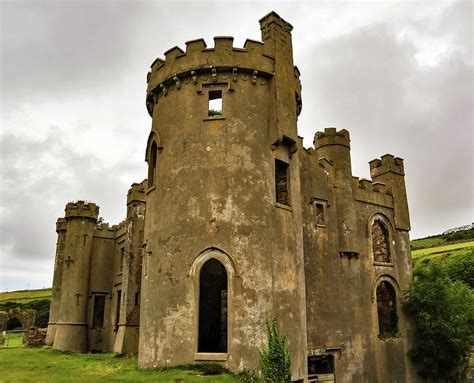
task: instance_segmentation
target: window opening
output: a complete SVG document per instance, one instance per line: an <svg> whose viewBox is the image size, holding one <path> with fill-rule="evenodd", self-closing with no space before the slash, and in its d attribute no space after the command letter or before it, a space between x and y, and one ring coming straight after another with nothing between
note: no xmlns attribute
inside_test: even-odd
<svg viewBox="0 0 474 383"><path fill-rule="evenodd" d="M334 382L334 359L333 355L317 355L308 357L308 376L309 382Z"/></svg>
<svg viewBox="0 0 474 383"><path fill-rule="evenodd" d="M199 316L198 352L224 353L227 352L227 311L228 307L227 294L227 273L224 266L217 260L213 258L207 261L202 267L200 274Z"/></svg>
<svg viewBox="0 0 474 383"><path fill-rule="evenodd" d="M150 149L149 163L148 166L149 171L148 178L148 187L151 187L155 185L156 170L157 154L157 146L155 142L153 142Z"/></svg>
<svg viewBox="0 0 474 383"><path fill-rule="evenodd" d="M378 286L376 291L377 301L377 307L379 330L379 337L383 339L397 336L398 329L398 318L396 304L396 295L394 287L388 281L382 281Z"/></svg>
<svg viewBox="0 0 474 383"><path fill-rule="evenodd" d="M276 198L276 202L285 205L289 205L289 199L288 176L288 164L275 158L275 176Z"/></svg>
<svg viewBox="0 0 474 383"><path fill-rule="evenodd" d="M135 295L135 306L138 306L140 303L140 292L136 292Z"/></svg>
<svg viewBox="0 0 474 383"><path fill-rule="evenodd" d="M388 230L383 222L379 220L375 220L372 226L372 244L374 259L375 262L379 262L390 263L391 259L390 248L389 234Z"/></svg>
<svg viewBox="0 0 474 383"><path fill-rule="evenodd" d="M121 299L121 295L122 291L121 290L117 290L117 302L116 311L115 326L116 330L117 328L119 323L120 315Z"/></svg>
<svg viewBox="0 0 474 383"><path fill-rule="evenodd" d="M105 295L94 295L94 300L93 305L94 303L93 312L93 319L92 328L96 328L103 329L104 319L105 299Z"/></svg>
<svg viewBox="0 0 474 383"><path fill-rule="evenodd" d="M325 224L325 217L324 204L322 203L315 203L316 222L317 225L320 226L324 226Z"/></svg>
<svg viewBox="0 0 474 383"><path fill-rule="evenodd" d="M221 116L222 114L222 91L220 90L211 90L210 89L209 94L208 116L212 117L213 116Z"/></svg>

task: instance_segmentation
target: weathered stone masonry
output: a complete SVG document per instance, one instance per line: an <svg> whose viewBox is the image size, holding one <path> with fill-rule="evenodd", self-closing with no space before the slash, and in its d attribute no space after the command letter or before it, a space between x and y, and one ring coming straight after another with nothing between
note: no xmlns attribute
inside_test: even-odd
<svg viewBox="0 0 474 383"><path fill-rule="evenodd" d="M201 39L186 42L186 50L175 47L165 52L165 59L156 59L148 73L146 107L153 120L145 155L148 166L148 179L131 187L127 199L127 216L123 223L112 227L97 221L98 206L80 201L66 205L66 216L59 219L51 314L47 342L57 349L82 352L94 350L138 353L140 367L151 368L204 361L220 362L233 371L258 367L257 346L266 341L266 320L275 315L287 337L293 357L292 374L293 381L323 380L342 382L410 382L418 380L407 354L413 329L401 308L401 294L412 278L408 233L410 229L402 160L389 154L370 162L372 181L352 177L349 131L332 128L316 133L313 148L305 149L297 132L297 119L302 107L300 73L293 63L291 25L272 12L260 20L263 42L247 40L243 48L233 47L233 37L216 37L212 49ZM211 107L217 99L220 103L216 110Z"/></svg>

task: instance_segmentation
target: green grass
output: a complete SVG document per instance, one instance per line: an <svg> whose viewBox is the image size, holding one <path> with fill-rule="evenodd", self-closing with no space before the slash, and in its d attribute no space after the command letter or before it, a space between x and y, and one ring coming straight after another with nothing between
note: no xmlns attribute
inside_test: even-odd
<svg viewBox="0 0 474 383"><path fill-rule="evenodd" d="M20 332L14 332L16 333L8 332L6 334L5 341L3 345L0 345L0 349L3 348L11 348L22 347L23 336L24 332L22 331Z"/></svg>
<svg viewBox="0 0 474 383"><path fill-rule="evenodd" d="M148 370L138 369L136 359L119 357L114 354L76 354L60 352L47 347L37 348L20 347L11 349L0 349L0 383L16 382L55 383L68 382L155 382L159 383L196 382L208 383L217 382L222 383L239 382L238 377L227 373L216 375L203 375L203 369L187 366L158 370Z"/></svg>
<svg viewBox="0 0 474 383"><path fill-rule="evenodd" d="M24 290L2 293L0 293L0 303L12 302L17 303L28 303L35 300L48 299L52 299L52 294L51 287L47 289L29 290Z"/></svg>

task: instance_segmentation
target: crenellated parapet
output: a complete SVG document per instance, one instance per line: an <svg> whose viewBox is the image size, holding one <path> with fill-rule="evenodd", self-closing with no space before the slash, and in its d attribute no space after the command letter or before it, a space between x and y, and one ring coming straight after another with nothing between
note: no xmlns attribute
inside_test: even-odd
<svg viewBox="0 0 474 383"><path fill-rule="evenodd" d="M397 229L410 230L410 223L408 206L404 176L405 174L403 160L390 154L385 154L379 159L375 159L369 162L371 177L374 182L381 182L386 184L388 189L392 194L395 213L395 225Z"/></svg>
<svg viewBox="0 0 474 383"><path fill-rule="evenodd" d="M325 146L332 145L340 145L345 147L350 148L350 137L349 133L345 128L339 131L335 128L327 128L322 132L316 132L315 134L313 143L316 150Z"/></svg>
<svg viewBox="0 0 474 383"><path fill-rule="evenodd" d="M386 154L382 156L381 155L381 159L375 159L369 162L370 168L371 178L376 177L388 172L392 172L404 176L404 168L403 159L394 156L390 154Z"/></svg>
<svg viewBox="0 0 474 383"><path fill-rule="evenodd" d="M67 230L67 220L63 218L58 218L56 224L56 232L59 233L59 232Z"/></svg>
<svg viewBox="0 0 474 383"><path fill-rule="evenodd" d="M127 205L135 201L141 202L145 202L146 200L147 179L146 179L140 183L133 183L128 191L127 198Z"/></svg>
<svg viewBox="0 0 474 383"><path fill-rule="evenodd" d="M83 218L88 219L97 220L99 212L99 207L94 203L80 200L76 202L71 202L66 205L65 212L65 216L66 220L74 218Z"/></svg>
<svg viewBox="0 0 474 383"><path fill-rule="evenodd" d="M197 39L186 42L186 52L176 46L165 52L165 59L156 59L151 66L151 70L147 76L147 107L151 116L153 107L159 96L166 96L170 90L179 90L182 86L190 84L197 85L203 82L231 81L236 82L240 80L251 81L254 85L258 82L264 83L264 79L272 77L274 73L274 58L268 54L264 43L249 39L245 41L244 48L233 47L233 37L219 36L214 38L214 48L208 48L204 39Z"/></svg>
<svg viewBox="0 0 474 383"><path fill-rule="evenodd" d="M128 222L127 220L124 220L119 223L115 225L112 226L112 229L115 230L116 234L117 238L118 237L121 235L123 235L127 228Z"/></svg>
<svg viewBox="0 0 474 383"><path fill-rule="evenodd" d="M393 202L392 193L384 182L375 182L364 178L360 179L357 177L352 177L353 187L352 186L354 199L361 202L374 204L391 208L393 207Z"/></svg>

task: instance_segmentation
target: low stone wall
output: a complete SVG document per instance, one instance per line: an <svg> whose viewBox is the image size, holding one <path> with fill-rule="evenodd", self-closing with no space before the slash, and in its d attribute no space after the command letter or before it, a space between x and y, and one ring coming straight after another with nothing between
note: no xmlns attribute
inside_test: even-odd
<svg viewBox="0 0 474 383"><path fill-rule="evenodd" d="M46 328L42 328L34 327L35 326L31 327L24 333L23 342L24 345L30 345L34 346L41 345L45 345L45 341L47 330Z"/></svg>

